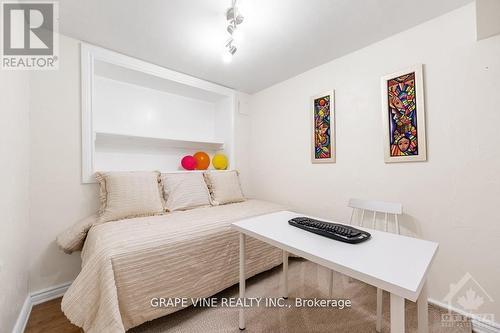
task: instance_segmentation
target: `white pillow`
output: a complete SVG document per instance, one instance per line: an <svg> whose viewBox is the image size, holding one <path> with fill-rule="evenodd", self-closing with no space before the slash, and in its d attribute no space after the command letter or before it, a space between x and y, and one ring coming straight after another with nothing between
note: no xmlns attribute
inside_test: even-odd
<svg viewBox="0 0 500 333"><path fill-rule="evenodd" d="M239 173L235 170L230 171L211 171L203 173L211 196L211 203L214 205L219 205L245 201L241 188L239 180Z"/></svg>
<svg viewBox="0 0 500 333"><path fill-rule="evenodd" d="M114 172L96 173L96 178L100 185L100 190L101 208L99 212L99 222L113 221L128 218L144 216L159 215L165 212L160 174L159 172L142 172Z"/></svg>
<svg viewBox="0 0 500 333"><path fill-rule="evenodd" d="M209 196L209 192L202 173L200 172L191 172L187 173L168 173L162 174L162 178L164 187L164 196L166 203L166 207L167 211L185 210L201 206L210 205Z"/></svg>

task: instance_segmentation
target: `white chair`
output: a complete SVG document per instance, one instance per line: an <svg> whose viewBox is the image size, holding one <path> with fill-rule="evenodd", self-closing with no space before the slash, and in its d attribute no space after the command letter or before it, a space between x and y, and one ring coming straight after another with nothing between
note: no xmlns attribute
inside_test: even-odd
<svg viewBox="0 0 500 333"><path fill-rule="evenodd" d="M400 229L398 216L402 214L402 204L396 203L376 201L356 199L350 199L348 205L348 206L352 208L352 213L349 222L350 226L354 224L354 218L357 211L360 216L357 225L366 227L376 229L380 221L376 219L380 215L384 215L383 224L383 230L387 232L389 231L389 215L393 216L393 220L395 224L395 232L400 235ZM377 289L377 312L376 331L381 333L382 319L382 302L383 290L378 288ZM330 272L329 294L332 295L333 289L333 271ZM371 222L369 225L365 225L365 216L371 214Z"/></svg>

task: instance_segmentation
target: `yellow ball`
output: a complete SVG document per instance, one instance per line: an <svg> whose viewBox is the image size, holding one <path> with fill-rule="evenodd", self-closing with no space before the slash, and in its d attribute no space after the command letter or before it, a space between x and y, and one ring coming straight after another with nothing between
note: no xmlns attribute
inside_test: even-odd
<svg viewBox="0 0 500 333"><path fill-rule="evenodd" d="M212 163L215 169L220 170L226 170L228 166L228 161L226 156L222 154L217 154L213 157L212 162Z"/></svg>

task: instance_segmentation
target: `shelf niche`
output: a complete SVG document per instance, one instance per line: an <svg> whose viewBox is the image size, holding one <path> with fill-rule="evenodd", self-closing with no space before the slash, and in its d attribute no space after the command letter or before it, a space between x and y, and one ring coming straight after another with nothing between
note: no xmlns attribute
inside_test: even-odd
<svg viewBox="0 0 500 333"><path fill-rule="evenodd" d="M101 48L82 43L81 47L82 71L82 182L87 183L95 182L95 171L159 170L163 172L179 171L182 156L205 150L210 156L219 152L225 154L229 160L230 167L234 167L234 134L235 94L234 90L199 79Z"/></svg>

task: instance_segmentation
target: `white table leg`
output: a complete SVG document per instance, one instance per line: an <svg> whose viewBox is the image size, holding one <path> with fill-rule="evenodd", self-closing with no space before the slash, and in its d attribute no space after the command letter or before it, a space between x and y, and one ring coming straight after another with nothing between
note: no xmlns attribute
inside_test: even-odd
<svg viewBox="0 0 500 333"><path fill-rule="evenodd" d="M377 315L376 324L376 331L380 333L382 328L382 322L383 302L383 290L379 288L377 288L377 300L376 317Z"/></svg>
<svg viewBox="0 0 500 333"><path fill-rule="evenodd" d="M405 329L405 299L397 295L390 293L390 319L391 321L390 326L391 328L390 333L404 333Z"/></svg>
<svg viewBox="0 0 500 333"><path fill-rule="evenodd" d="M418 322L418 333L428 333L429 331L428 318L428 302L427 287L425 283L424 285L417 300Z"/></svg>
<svg viewBox="0 0 500 333"><path fill-rule="evenodd" d="M333 270L330 270L329 273L329 298L332 298L333 294L333 276L334 274Z"/></svg>
<svg viewBox="0 0 500 333"><path fill-rule="evenodd" d="M242 301L245 296L245 234L240 233L239 257L239 297ZM242 307L239 311L239 330L245 330L245 325L244 308Z"/></svg>
<svg viewBox="0 0 500 333"><path fill-rule="evenodd" d="M283 290L283 296L286 300L288 297L288 252L284 250L283 251Z"/></svg>

